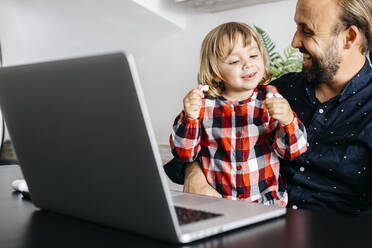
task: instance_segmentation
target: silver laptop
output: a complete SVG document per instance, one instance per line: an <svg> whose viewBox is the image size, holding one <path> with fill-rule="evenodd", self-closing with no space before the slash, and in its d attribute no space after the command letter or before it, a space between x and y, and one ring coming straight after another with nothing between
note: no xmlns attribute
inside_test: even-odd
<svg viewBox="0 0 372 248"><path fill-rule="evenodd" d="M0 68L0 105L34 204L40 208L79 218L100 224L131 231L158 239L180 243L185 243L244 226L281 216L286 213L286 209L243 202L189 194L169 190L155 138L132 56L121 53L103 55L50 62Z"/></svg>

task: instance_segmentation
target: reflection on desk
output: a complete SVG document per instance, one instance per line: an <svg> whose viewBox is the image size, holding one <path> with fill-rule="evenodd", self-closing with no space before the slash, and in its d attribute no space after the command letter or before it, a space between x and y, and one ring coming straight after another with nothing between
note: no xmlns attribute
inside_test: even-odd
<svg viewBox="0 0 372 248"><path fill-rule="evenodd" d="M32 248L57 247L183 247L175 244L170 244L147 238L131 233L101 226L69 217L37 209L31 202L23 199L20 194L12 193L10 185L13 180L22 178L18 165L0 167L0 247ZM286 217L243 228L186 245L184 247L276 247L280 248L317 247L370 247L372 242L372 223L360 218L331 215L289 209Z"/></svg>

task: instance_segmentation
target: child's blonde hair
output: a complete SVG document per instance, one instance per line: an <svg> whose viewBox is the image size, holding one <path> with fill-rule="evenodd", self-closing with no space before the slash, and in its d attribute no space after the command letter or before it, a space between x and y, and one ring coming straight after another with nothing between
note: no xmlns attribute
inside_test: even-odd
<svg viewBox="0 0 372 248"><path fill-rule="evenodd" d="M198 76L198 83L202 85L208 85L209 87L208 94L212 96L220 96L224 89L223 82L216 82L214 78L219 78L223 80L218 65L218 60L223 60L230 55L239 38L242 37L244 46L250 45L253 38L257 44L259 50L264 61L265 71L264 76L260 84L266 84L271 79L271 75L269 71L269 58L266 50L263 46L255 30L248 25L243 23L233 22L229 22L218 26L209 32L204 39L201 47L200 66Z"/></svg>

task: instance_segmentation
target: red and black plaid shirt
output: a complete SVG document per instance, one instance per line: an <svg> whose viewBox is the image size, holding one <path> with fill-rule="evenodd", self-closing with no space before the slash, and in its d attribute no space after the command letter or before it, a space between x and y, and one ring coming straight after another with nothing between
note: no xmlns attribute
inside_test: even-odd
<svg viewBox="0 0 372 248"><path fill-rule="evenodd" d="M288 200L279 171L279 158L293 159L306 151L307 147L306 130L294 112L294 119L289 125L283 126L271 117L263 103L268 93L279 94L274 86L260 86L255 89L251 98L243 101L229 101L222 97L207 97L203 99L198 120L187 119L182 111L175 121L170 139L173 155L185 162L192 162L200 156L204 173L210 185L214 187L224 198L235 199L285 206Z"/></svg>

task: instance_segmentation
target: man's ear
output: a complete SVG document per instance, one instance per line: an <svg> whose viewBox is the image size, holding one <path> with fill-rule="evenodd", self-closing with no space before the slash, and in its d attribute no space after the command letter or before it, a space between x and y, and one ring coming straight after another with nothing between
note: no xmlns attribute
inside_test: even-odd
<svg viewBox="0 0 372 248"><path fill-rule="evenodd" d="M360 30L354 25L352 25L344 31L344 48L347 49L351 49L353 46L358 45L359 45L361 37L360 36Z"/></svg>

